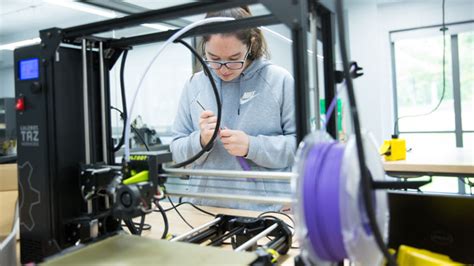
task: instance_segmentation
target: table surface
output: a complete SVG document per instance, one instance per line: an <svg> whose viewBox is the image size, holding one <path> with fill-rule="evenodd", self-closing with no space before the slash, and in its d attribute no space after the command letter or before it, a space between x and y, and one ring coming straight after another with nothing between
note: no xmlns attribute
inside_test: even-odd
<svg viewBox="0 0 474 266"><path fill-rule="evenodd" d="M474 176L474 155L472 149L464 148L460 148L444 149L439 151L424 149L414 149L407 153L407 157L406 160L398 161L384 161L383 165L386 172L391 173L416 173L432 175L438 174L443 175L449 175L456 176L461 175L470 176Z"/></svg>

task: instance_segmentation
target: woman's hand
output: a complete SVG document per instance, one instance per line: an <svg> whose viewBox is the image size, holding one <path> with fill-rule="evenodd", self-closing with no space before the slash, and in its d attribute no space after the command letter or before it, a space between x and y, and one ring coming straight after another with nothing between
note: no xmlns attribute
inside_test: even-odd
<svg viewBox="0 0 474 266"><path fill-rule="evenodd" d="M229 154L236 156L245 156L248 154L249 146L249 137L244 131L239 130L220 129L220 137L225 149L227 150Z"/></svg>
<svg viewBox="0 0 474 266"><path fill-rule="evenodd" d="M210 140L213 134L215 127L216 129L217 118L212 111L208 110L206 110L201 113L199 122L200 132L200 142L202 147L206 146L207 144Z"/></svg>

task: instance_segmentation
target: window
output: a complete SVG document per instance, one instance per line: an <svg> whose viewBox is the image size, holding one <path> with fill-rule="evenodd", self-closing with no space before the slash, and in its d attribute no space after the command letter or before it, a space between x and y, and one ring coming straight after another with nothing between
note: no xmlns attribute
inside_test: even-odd
<svg viewBox="0 0 474 266"><path fill-rule="evenodd" d="M474 124L474 106L473 102L474 84L474 23L456 23L447 26L445 45L445 91L443 96L443 36L440 30L440 25L427 28L396 31L390 33L393 65L395 116L394 121L398 121L398 132L407 142L407 148L423 149L437 145L441 148L468 147L473 150ZM425 187L421 190L443 192L456 192L463 193L468 191L462 182L452 178L434 178L433 183ZM416 115L430 113L438 104L442 96L443 99L436 111L428 115L420 116Z"/></svg>
<svg viewBox="0 0 474 266"><path fill-rule="evenodd" d="M462 123L463 130L467 131L474 132L474 85L474 31L460 33L458 36L459 54L460 76L461 97ZM470 146L472 148L472 141Z"/></svg>
<svg viewBox="0 0 474 266"><path fill-rule="evenodd" d="M446 90L443 101L436 112L428 116L410 117L405 116L427 113L437 105L442 94L443 87L442 70L442 62L443 40L442 36L434 36L426 38L402 40L395 42L397 98L398 106L398 117L406 117L399 120L399 129L401 132L414 131L418 132L423 131L454 131L455 126L453 117L454 117L453 101L451 75L451 61L449 57L446 57ZM449 38L447 38L446 45L446 51L450 51L450 45Z"/></svg>

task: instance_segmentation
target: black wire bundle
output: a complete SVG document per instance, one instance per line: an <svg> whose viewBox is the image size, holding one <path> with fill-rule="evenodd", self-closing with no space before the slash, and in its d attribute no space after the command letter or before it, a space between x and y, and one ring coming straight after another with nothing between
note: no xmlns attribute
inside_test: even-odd
<svg viewBox="0 0 474 266"><path fill-rule="evenodd" d="M343 63L344 76L346 80L348 96L355 134L359 166L361 177L361 182L363 193L364 204L369 221L370 226L377 244L380 250L384 255L387 260L388 264L392 266L396 265L395 259L389 252L385 244L377 223L374 207L371 196L373 191L373 181L369 173L366 165L365 156L360 125L358 115L352 79L349 68L349 63L346 45L343 6L343 0L337 0L336 3L337 23L339 28L338 33L340 44L340 50Z"/></svg>

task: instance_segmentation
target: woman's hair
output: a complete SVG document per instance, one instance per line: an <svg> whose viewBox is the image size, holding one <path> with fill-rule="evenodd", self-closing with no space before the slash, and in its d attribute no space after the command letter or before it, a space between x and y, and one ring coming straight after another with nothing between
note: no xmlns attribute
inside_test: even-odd
<svg viewBox="0 0 474 266"><path fill-rule="evenodd" d="M250 28L248 29L244 29L233 32L223 33L219 33L225 36L234 36L249 47L252 42L251 50L247 58L250 60L254 60L263 56L269 59L269 55L266 42L261 30L258 28ZM238 8L227 9L221 11L211 12L207 13L206 18L213 17L230 17L236 19L240 19L250 17L252 16L248 6L242 6ZM201 49L203 56L205 53L205 44L208 42L212 35L204 35L201 42Z"/></svg>

